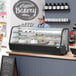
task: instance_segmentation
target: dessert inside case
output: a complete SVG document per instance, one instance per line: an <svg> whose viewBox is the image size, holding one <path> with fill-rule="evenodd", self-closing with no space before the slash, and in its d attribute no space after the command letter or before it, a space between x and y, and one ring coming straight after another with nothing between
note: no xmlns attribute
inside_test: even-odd
<svg viewBox="0 0 76 76"><path fill-rule="evenodd" d="M39 53L48 54L65 55L67 52L69 48L68 47L68 29L66 28L39 28L25 27L16 26L11 29L11 33L9 42L9 46L12 51L25 52Z"/></svg>

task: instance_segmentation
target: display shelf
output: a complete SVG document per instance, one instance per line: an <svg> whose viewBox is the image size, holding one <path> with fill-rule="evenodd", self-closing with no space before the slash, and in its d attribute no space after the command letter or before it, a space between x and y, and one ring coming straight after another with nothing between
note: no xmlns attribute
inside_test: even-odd
<svg viewBox="0 0 76 76"><path fill-rule="evenodd" d="M61 10L57 9L54 9L56 10L52 9L51 10L49 9L43 9L43 11L48 12L48 11L53 12L64 12L64 13L72 11L69 9L71 8L67 9L62 9L64 10L60 9Z"/></svg>
<svg viewBox="0 0 76 76"><path fill-rule="evenodd" d="M70 23L70 20L67 18L47 18L46 17L45 22L50 23Z"/></svg>
<svg viewBox="0 0 76 76"><path fill-rule="evenodd" d="M26 50L28 52L44 53L53 54L57 54L58 52L65 53L68 51L68 29L66 28L62 29L64 28L32 28L28 27L30 28L22 27L16 26L18 27L13 27L11 31L10 41L9 45L11 50L15 50L14 51L19 49L19 51L23 51L21 50L25 51ZM19 34L15 33L14 34L14 30L16 32L17 29L18 33ZM36 51L34 51L32 50L36 49ZM19 38L14 38L17 37L18 34L18 37ZM20 30L22 31L19 31ZM42 51L39 51L40 50ZM55 52L52 52L53 51Z"/></svg>
<svg viewBox="0 0 76 76"><path fill-rule="evenodd" d="M70 7L68 3L45 3L44 9L42 10L47 11L68 11L69 12L70 11Z"/></svg>

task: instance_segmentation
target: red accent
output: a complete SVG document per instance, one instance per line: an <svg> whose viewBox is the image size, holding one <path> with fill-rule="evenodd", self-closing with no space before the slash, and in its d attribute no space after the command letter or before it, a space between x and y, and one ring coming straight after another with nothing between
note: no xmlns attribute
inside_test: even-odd
<svg viewBox="0 0 76 76"><path fill-rule="evenodd" d="M74 46L74 44L69 44L70 46Z"/></svg>
<svg viewBox="0 0 76 76"><path fill-rule="evenodd" d="M73 32L69 32L70 35L73 35L75 33Z"/></svg>

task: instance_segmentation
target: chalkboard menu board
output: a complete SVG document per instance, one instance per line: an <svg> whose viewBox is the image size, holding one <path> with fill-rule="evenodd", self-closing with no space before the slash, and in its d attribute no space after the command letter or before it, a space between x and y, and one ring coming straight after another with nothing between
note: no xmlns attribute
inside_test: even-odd
<svg viewBox="0 0 76 76"><path fill-rule="evenodd" d="M1 76L18 76L14 74L17 72L13 72L17 70L15 70L16 68L16 61L15 57L6 56L2 56L2 60L1 71Z"/></svg>

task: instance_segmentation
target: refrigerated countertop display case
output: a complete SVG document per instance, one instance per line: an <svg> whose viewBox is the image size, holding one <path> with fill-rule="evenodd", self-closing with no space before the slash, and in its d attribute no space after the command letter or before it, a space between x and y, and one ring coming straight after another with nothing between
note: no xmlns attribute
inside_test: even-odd
<svg viewBox="0 0 76 76"><path fill-rule="evenodd" d="M65 55L68 51L69 50L68 43L68 29L66 28L36 28L28 27L14 26L11 30L11 32L9 42L9 46L12 51L23 52L38 53L46 54L61 55Z"/></svg>

